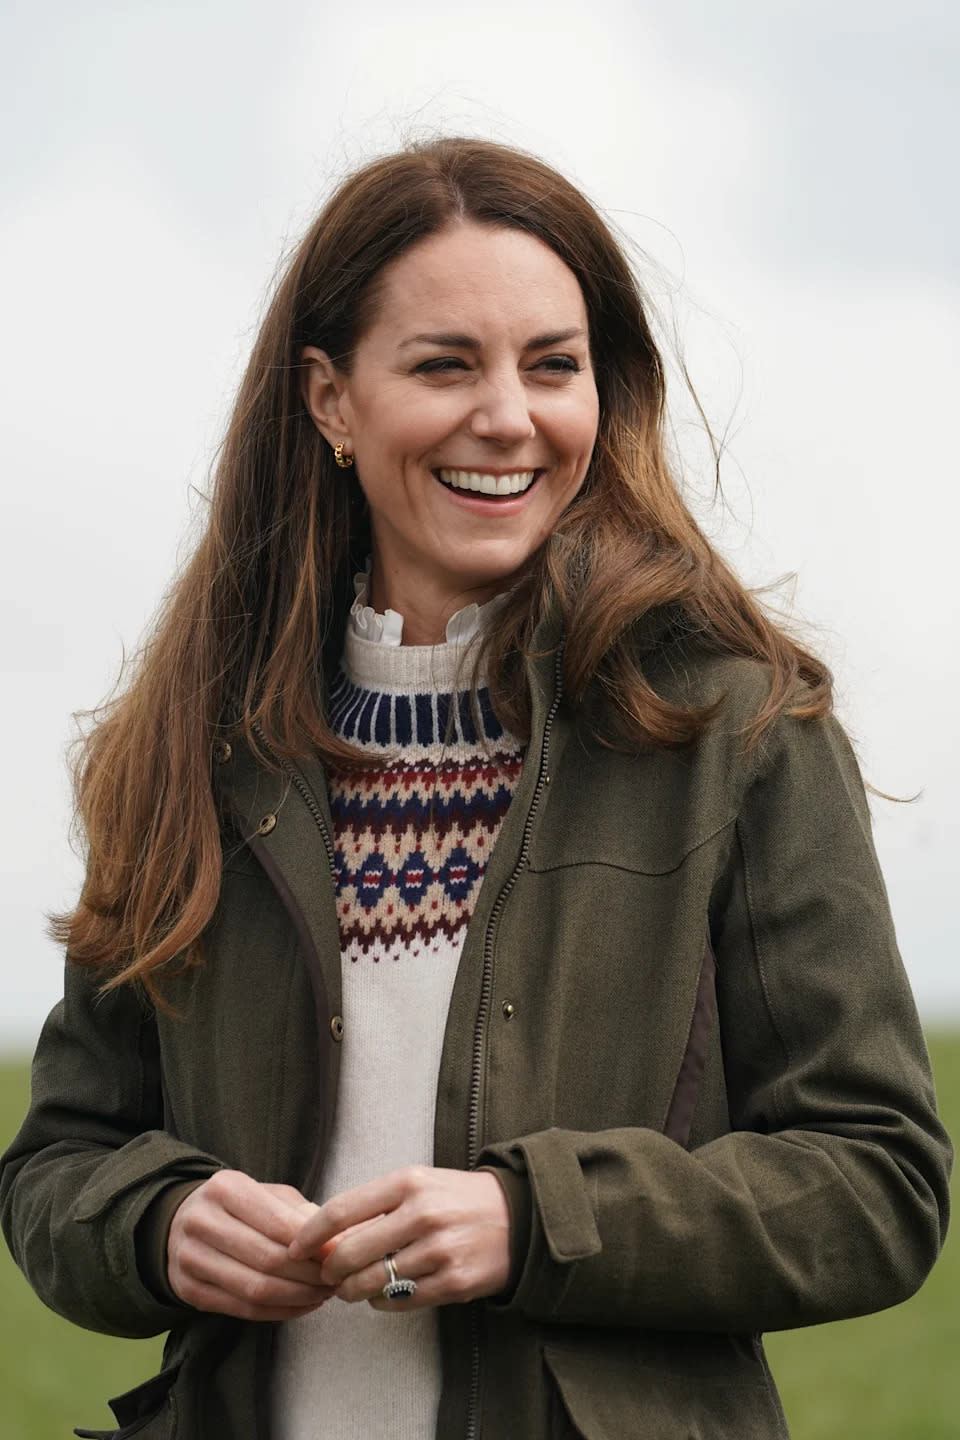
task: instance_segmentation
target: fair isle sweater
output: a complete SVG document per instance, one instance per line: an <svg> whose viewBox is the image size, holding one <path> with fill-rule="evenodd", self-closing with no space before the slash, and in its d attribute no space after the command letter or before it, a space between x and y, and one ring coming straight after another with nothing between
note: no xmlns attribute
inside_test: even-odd
<svg viewBox="0 0 960 1440"><path fill-rule="evenodd" d="M393 611L376 617L358 587L339 675L330 695L330 715L337 733L383 761L368 771L331 771L329 781L335 843L344 1025L338 1104L317 1202L405 1165L432 1165L435 1098L448 1007L467 926L486 865L520 773L521 745L500 726L481 688L477 712L459 687L470 670L468 650L488 610L471 606L449 622L446 643L431 647L401 646L402 620ZM314 1313L280 1326L273 1386L273 1435L282 1440L434 1440L441 1374L435 1310L423 1309L395 1316L334 1299Z"/></svg>

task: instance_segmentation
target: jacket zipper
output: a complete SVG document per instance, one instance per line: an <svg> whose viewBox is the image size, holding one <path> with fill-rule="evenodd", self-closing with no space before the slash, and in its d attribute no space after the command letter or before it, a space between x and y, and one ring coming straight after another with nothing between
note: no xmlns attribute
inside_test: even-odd
<svg viewBox="0 0 960 1440"><path fill-rule="evenodd" d="M548 775L549 745L550 734L562 697L562 666L563 648L561 644L556 653L554 671L554 693L545 721L538 776L525 823L519 855L513 871L499 893L488 920L484 940L480 999L474 1033L468 1123L467 1168L475 1169L479 1152L479 1117L484 1038L492 998L494 937L501 914L527 859L535 816ZM471 1305L471 1365L466 1434L466 1440L476 1440L477 1433L480 1381L480 1302Z"/></svg>

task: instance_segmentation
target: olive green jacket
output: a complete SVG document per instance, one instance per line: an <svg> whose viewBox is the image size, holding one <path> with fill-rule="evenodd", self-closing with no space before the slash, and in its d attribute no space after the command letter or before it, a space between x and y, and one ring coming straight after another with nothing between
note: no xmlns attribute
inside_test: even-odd
<svg viewBox="0 0 960 1440"><path fill-rule="evenodd" d="M762 1331L848 1317L903 1301L924 1281L946 1230L950 1146L937 1118L926 1050L897 950L857 764L838 723L781 718L749 754L738 733L766 693L759 665L700 655L662 636L641 662L659 693L702 703L726 697L704 738L678 752L620 754L592 740L562 702L555 656L530 662L534 724L518 788L490 860L457 971L439 1077L434 1159L440 1167L494 1167L512 1206L513 1279L496 1300L440 1310L444 1382L438 1440L692 1440L771 1440L787 1432L759 1339ZM68 965L65 998L47 1020L36 1055L31 1110L2 1164L2 1221L12 1251L43 1301L77 1324L128 1337L170 1330L162 1376L114 1404L122 1434L146 1440L266 1440L273 1326L196 1313L172 1297L162 1271L166 1226L185 1189L224 1165L313 1192L336 1104L341 1040L340 958L325 777L315 761L278 774L257 767L240 744L219 748L214 780L228 814L222 899L208 936L206 964L169 984L178 1017L154 1013L130 987L99 996L86 973ZM318 1435L338 1435L334 1416L318 1418Z"/></svg>

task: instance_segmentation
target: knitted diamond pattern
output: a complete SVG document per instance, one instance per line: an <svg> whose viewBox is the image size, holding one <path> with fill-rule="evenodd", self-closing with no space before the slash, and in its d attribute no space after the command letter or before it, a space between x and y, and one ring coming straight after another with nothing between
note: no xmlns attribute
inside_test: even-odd
<svg viewBox="0 0 960 1440"><path fill-rule="evenodd" d="M330 698L331 723L340 735L383 757L383 764L364 772L330 769L329 788L335 835L337 903L343 958L351 962L401 960L405 953L444 952L460 945L495 841L519 777L522 747L497 721L485 690L478 692L478 706L471 705L469 694L428 693L405 696L366 689L341 672Z"/></svg>

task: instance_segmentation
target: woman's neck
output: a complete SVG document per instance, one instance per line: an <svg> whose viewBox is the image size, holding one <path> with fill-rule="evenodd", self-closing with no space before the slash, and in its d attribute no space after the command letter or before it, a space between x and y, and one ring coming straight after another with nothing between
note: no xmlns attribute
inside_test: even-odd
<svg viewBox="0 0 960 1440"><path fill-rule="evenodd" d="M391 575L374 560L370 575L368 602L379 615L391 609L403 617L402 646L433 646L445 642L448 622L454 614L470 604L483 605L503 588L495 584L466 587L454 592L421 576Z"/></svg>

